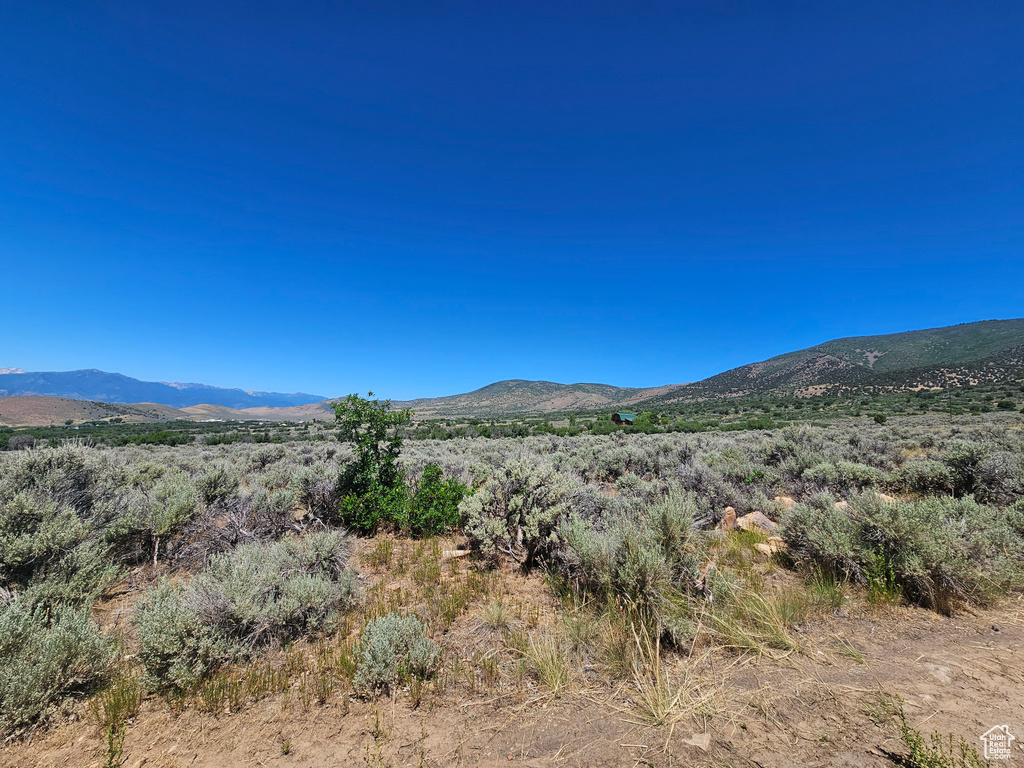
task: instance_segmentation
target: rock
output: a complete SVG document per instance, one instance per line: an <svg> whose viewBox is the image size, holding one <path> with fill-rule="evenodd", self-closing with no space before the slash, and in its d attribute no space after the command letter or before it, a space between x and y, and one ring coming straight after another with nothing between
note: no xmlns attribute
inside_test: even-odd
<svg viewBox="0 0 1024 768"><path fill-rule="evenodd" d="M788 546L783 539L777 536L773 536L766 542L756 544L755 547L758 551L768 556L788 550Z"/></svg>
<svg viewBox="0 0 1024 768"><path fill-rule="evenodd" d="M779 526L760 511L756 511L740 517L736 521L736 526L745 531L750 531L754 530L761 531L771 534L777 533Z"/></svg>
<svg viewBox="0 0 1024 768"><path fill-rule="evenodd" d="M681 742L686 745L695 747L703 751L707 752L709 749L711 741L711 733L702 733L700 734L695 734L687 738L682 738Z"/></svg>
<svg viewBox="0 0 1024 768"><path fill-rule="evenodd" d="M850 506L848 502L844 500L841 500L834 503L834 508L838 510L847 510Z"/></svg>
<svg viewBox="0 0 1024 768"><path fill-rule="evenodd" d="M795 499L791 497L785 496L778 496L774 498L774 502L783 506L787 510L791 509L796 503Z"/></svg>
<svg viewBox="0 0 1024 768"><path fill-rule="evenodd" d="M464 557L471 554L471 550L463 549L458 550L444 550L442 553L442 559L448 559Z"/></svg>
<svg viewBox="0 0 1024 768"><path fill-rule="evenodd" d="M721 520L718 525L719 530L730 531L736 526L737 516L734 508L730 506L725 509Z"/></svg>

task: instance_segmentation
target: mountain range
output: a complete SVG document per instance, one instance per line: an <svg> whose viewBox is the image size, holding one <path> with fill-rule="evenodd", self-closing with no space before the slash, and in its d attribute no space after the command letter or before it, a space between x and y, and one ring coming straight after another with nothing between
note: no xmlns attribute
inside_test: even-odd
<svg viewBox="0 0 1024 768"><path fill-rule="evenodd" d="M27 372L14 368L2 368L0 372L0 397L25 396L49 396L112 403L153 403L179 408L203 404L217 405L235 409L254 407L285 407L325 401L325 396L302 393L287 394L215 387L203 384L141 381L118 373L110 373L94 369L60 372Z"/></svg>
<svg viewBox="0 0 1024 768"><path fill-rule="evenodd" d="M838 339L730 370L697 382L646 388L626 388L594 383L564 384L544 381L506 380L464 394L396 402L394 406L413 408L418 419L517 416L576 411L589 412L621 408L658 410L680 403L738 397L834 395L852 391L881 392L1024 381L1024 319L986 321L903 333ZM93 370L62 373L0 372L0 425L59 423L66 419L94 419L117 415L127 420L206 419L308 420L334 418L329 399L314 395L266 393L204 386L145 382L120 375Z"/></svg>

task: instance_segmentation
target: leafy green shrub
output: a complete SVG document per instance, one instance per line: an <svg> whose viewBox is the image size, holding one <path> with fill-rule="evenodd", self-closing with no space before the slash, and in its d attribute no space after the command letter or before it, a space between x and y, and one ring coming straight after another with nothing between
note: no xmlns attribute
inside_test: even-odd
<svg viewBox="0 0 1024 768"><path fill-rule="evenodd" d="M402 447L402 435L397 429L410 421L412 412L407 409L391 411L391 401L366 400L352 393L344 401L333 404L339 431L339 439L353 443L356 455L353 461L344 466L340 476L339 487L342 497L339 513L344 524L361 533L372 533L381 522L394 522L402 517L405 507L406 490L401 471L397 463Z"/></svg>
<svg viewBox="0 0 1024 768"><path fill-rule="evenodd" d="M242 544L233 551L212 556L206 569L182 587L174 588L165 582L153 589L139 605L136 619L141 645L140 656L152 685L188 688L224 660L246 657L267 644L331 628L341 613L355 598L356 582L347 568L348 540L339 532L323 532L300 539L286 539L270 544Z"/></svg>
<svg viewBox="0 0 1024 768"><path fill-rule="evenodd" d="M370 693L389 689L402 680L410 677L423 679L430 676L436 669L440 659L441 650L438 645L424 635L423 624L415 617L392 613L370 621L363 630L360 641L357 668L352 684L358 689Z"/></svg>
<svg viewBox="0 0 1024 768"><path fill-rule="evenodd" d="M408 515L405 526L413 536L428 536L440 534L457 526L460 520L458 507L467 492L466 486L453 477L446 480L440 467L431 463L424 468L421 479L414 493L409 498Z"/></svg>
<svg viewBox="0 0 1024 768"><path fill-rule="evenodd" d="M17 599L5 604L0 602L0 732L8 733L25 728L43 716L51 706L60 704L63 700L92 686L107 673L113 650L112 643L102 635L90 618L87 610L61 605L48 612L43 606L29 607Z"/></svg>

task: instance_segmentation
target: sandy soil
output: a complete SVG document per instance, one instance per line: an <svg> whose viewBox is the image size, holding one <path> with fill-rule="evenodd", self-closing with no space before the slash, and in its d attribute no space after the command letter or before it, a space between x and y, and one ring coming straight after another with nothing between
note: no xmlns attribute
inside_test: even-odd
<svg viewBox="0 0 1024 768"><path fill-rule="evenodd" d="M175 715L161 699L149 698L127 732L123 766L163 768L246 766L562 766L859 766L893 765L885 755L902 750L894 722L881 711L879 693L902 696L909 722L924 732L954 733L980 748L979 736L994 725L1006 725L1024 740L1024 605L1019 598L994 610L948 618L914 607L865 611L849 618L832 618L800 627L805 652L777 658L739 657L720 650L668 669L669 678L683 685L686 699L705 697L703 712L653 728L637 720L633 687L607 684L590 670L580 670L570 692L554 698L533 681L472 692L463 687L427 696L416 709L405 695L368 702L341 693L322 706L304 707L288 694L265 699L237 712L212 715L189 709ZM80 718L0 751L0 764L14 768L102 765L104 744L96 727ZM463 633L476 631L468 620Z"/></svg>

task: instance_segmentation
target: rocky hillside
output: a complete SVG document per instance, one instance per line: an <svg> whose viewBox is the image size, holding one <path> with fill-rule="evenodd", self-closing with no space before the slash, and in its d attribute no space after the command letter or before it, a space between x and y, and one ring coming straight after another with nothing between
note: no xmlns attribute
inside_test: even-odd
<svg viewBox="0 0 1024 768"><path fill-rule="evenodd" d="M562 411L584 411L619 406L655 396L669 387L643 389L618 387L601 384L561 384L544 381L508 380L495 383L465 394L434 398L427 398L395 403L396 407L412 408L418 418L461 417L531 414Z"/></svg>
<svg viewBox="0 0 1024 768"><path fill-rule="evenodd" d="M650 405L701 399L755 395L788 395L837 394L844 391L859 390L874 392L946 386L947 381L955 385L989 383L1024 380L1024 319L982 322L886 335L843 338L734 369L695 383L671 388L643 401Z"/></svg>

